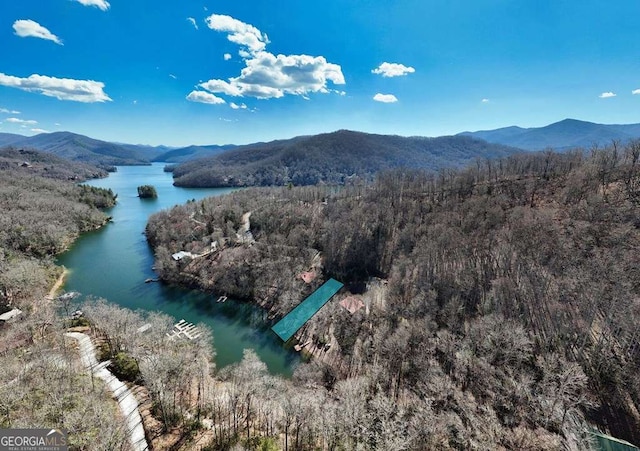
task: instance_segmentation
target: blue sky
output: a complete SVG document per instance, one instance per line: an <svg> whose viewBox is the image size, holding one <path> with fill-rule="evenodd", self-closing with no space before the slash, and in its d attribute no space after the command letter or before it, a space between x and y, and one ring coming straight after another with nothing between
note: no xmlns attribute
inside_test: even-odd
<svg viewBox="0 0 640 451"><path fill-rule="evenodd" d="M542 126L568 117L602 123L640 123L640 3L635 0L602 1L524 0L332 0L316 1L282 0L241 2L189 0L17 0L0 2L0 132L31 135L44 131L67 130L110 141L168 145L245 143L346 129L388 134L434 136L514 125L527 127Z"/></svg>

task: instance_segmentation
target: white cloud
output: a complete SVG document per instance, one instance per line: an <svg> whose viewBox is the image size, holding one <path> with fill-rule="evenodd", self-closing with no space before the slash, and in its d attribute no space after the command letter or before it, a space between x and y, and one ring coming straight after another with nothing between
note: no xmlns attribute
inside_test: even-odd
<svg viewBox="0 0 640 451"><path fill-rule="evenodd" d="M228 40L241 46L239 53L245 64L240 74L227 80L213 79L197 85L213 94L222 94L234 97L251 97L263 99L280 98L288 94L305 96L310 93L330 93L327 85L329 81L339 86L346 83L340 66L329 62L322 56L296 55L275 55L264 50L269 43L268 36L255 27L228 16L213 14L206 19L207 25L213 30L227 33ZM228 59L232 56L225 53L224 58Z"/></svg>
<svg viewBox="0 0 640 451"><path fill-rule="evenodd" d="M229 53L225 53L223 56L224 60L227 61L231 59L232 57L233 56Z"/></svg>
<svg viewBox="0 0 640 451"><path fill-rule="evenodd" d="M604 92L598 96L600 97L598 98L610 98L618 96L615 93L611 92Z"/></svg>
<svg viewBox="0 0 640 451"><path fill-rule="evenodd" d="M14 110L9 110L4 108L0 108L0 113L7 114L21 114L20 111Z"/></svg>
<svg viewBox="0 0 640 451"><path fill-rule="evenodd" d="M487 98L484 98L480 101L483 103L488 103L491 101Z"/></svg>
<svg viewBox="0 0 640 451"><path fill-rule="evenodd" d="M196 21L195 18L191 17L187 17L187 19L186 20L190 22L197 31L199 29Z"/></svg>
<svg viewBox="0 0 640 451"><path fill-rule="evenodd" d="M208 26L212 30L228 33L227 39L237 44L248 47L251 52L258 52L264 49L269 42L267 35L263 33L255 27L240 21L230 16L214 14L205 19Z"/></svg>
<svg viewBox="0 0 640 451"><path fill-rule="evenodd" d="M30 131L37 133L51 133L50 131L39 128L34 128Z"/></svg>
<svg viewBox="0 0 640 451"><path fill-rule="evenodd" d="M233 109L247 109L247 105L243 103L241 104L237 104L233 102L232 102L228 105Z"/></svg>
<svg viewBox="0 0 640 451"><path fill-rule="evenodd" d="M169 74L169 77L175 80L176 79L178 79L176 78L178 77L173 74Z"/></svg>
<svg viewBox="0 0 640 451"><path fill-rule="evenodd" d="M61 125L62 124L58 123L53 124L58 127L61 126Z"/></svg>
<svg viewBox="0 0 640 451"><path fill-rule="evenodd" d="M20 37L33 37L52 41L60 45L63 45L62 41L55 35L49 31L49 30L33 20L16 20L13 25L14 30L16 35Z"/></svg>
<svg viewBox="0 0 640 451"><path fill-rule="evenodd" d="M226 102L225 100L219 97L204 91L193 91L185 98L190 101L195 102L210 104L225 104Z"/></svg>
<svg viewBox="0 0 640 451"><path fill-rule="evenodd" d="M30 125L34 125L37 124L37 121L33 120L24 120L17 118L11 117L6 119L6 122L18 124Z"/></svg>
<svg viewBox="0 0 640 451"><path fill-rule="evenodd" d="M380 66L370 72L381 75L384 77L393 77L404 76L410 73L414 73L415 69L412 67L397 63L393 63L383 62Z"/></svg>
<svg viewBox="0 0 640 451"><path fill-rule="evenodd" d="M398 101L398 100L394 95L390 94L385 94L377 93L373 98L374 101L385 103L394 103Z"/></svg>
<svg viewBox="0 0 640 451"><path fill-rule="evenodd" d="M632 91L632 94L635 95L640 95L640 89L636 89Z"/></svg>
<svg viewBox="0 0 640 451"><path fill-rule="evenodd" d="M246 66L238 77L230 78L228 82L223 80L213 79L199 85L201 87L213 93L224 94L237 97L252 97L264 99L273 98L282 98L285 94L300 95L316 92L328 93L327 82L331 81L335 84L346 84L340 66L327 62L323 56L314 57L306 55L276 55L266 52L258 52L249 59L245 59Z"/></svg>
<svg viewBox="0 0 640 451"><path fill-rule="evenodd" d="M209 81L199 84L199 86L211 92L225 94L231 96L242 96L242 92L236 83L230 83L223 80L209 80Z"/></svg>
<svg viewBox="0 0 640 451"><path fill-rule="evenodd" d="M97 7L103 11L107 11L110 7L110 4L105 0L74 0L81 4L85 6L93 6Z"/></svg>
<svg viewBox="0 0 640 451"><path fill-rule="evenodd" d="M37 93L62 100L67 100L88 103L111 101L110 97L103 91L104 83L91 80L80 80L52 77L34 74L26 78L21 78L0 73L0 86L6 86Z"/></svg>

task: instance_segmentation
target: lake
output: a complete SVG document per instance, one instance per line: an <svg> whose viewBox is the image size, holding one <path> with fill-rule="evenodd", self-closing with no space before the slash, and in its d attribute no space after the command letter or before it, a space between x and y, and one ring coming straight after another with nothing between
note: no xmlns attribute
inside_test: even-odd
<svg viewBox="0 0 640 451"><path fill-rule="evenodd" d="M88 185L112 189L118 196L117 205L105 212L114 219L102 229L84 234L77 240L69 251L59 256L57 263L63 265L70 271L64 286L65 291L77 291L86 296L100 297L123 307L164 312L177 320L184 319L189 322L206 324L212 329L216 354L215 360L218 368L240 361L245 347L254 349L272 373L290 376L295 365L301 360L297 354L284 348L283 344L264 322L264 311L255 306L230 300L224 303L216 303L217 296L158 283L145 283L145 279L157 277L153 270L153 253L143 233L149 216L156 212L190 200L230 193L233 189L205 189L183 188L173 186L172 174L163 172L164 163L155 163L150 166L122 166L107 178L88 181ZM141 199L137 197L137 188L141 185L154 185L158 194L158 199Z"/></svg>

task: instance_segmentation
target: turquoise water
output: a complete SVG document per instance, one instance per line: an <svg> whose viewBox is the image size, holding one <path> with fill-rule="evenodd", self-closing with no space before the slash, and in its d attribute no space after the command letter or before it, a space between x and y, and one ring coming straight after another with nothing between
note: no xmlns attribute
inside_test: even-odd
<svg viewBox="0 0 640 451"><path fill-rule="evenodd" d="M218 304L215 296L158 283L144 283L145 279L157 277L153 270L153 254L143 234L149 216L156 212L190 200L229 193L233 189L196 189L173 187L171 174L163 171L164 163L155 163L151 166L125 166L105 179L93 180L87 183L93 186L112 189L118 196L118 204L107 212L114 220L98 231L86 233L77 240L69 251L59 256L58 263L71 270L63 289L102 298L131 309L158 310L180 319L195 323L203 322L212 328L216 353L216 363L219 368L241 360L244 348L253 348L273 373L290 376L294 367L299 361L299 357L283 347L282 343L264 321L263 311L258 308L231 300ZM155 186L158 193L158 199L138 199L137 186L146 184Z"/></svg>

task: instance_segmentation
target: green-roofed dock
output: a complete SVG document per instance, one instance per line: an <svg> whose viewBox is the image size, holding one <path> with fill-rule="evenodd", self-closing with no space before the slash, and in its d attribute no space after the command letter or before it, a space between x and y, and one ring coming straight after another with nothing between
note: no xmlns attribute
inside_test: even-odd
<svg viewBox="0 0 640 451"><path fill-rule="evenodd" d="M597 431L593 431L592 433L597 442L596 450L601 451L637 451L640 449L632 444L626 441L601 433Z"/></svg>
<svg viewBox="0 0 640 451"><path fill-rule="evenodd" d="M342 283L334 279L330 279L321 286L277 323L271 328L283 341L287 341L321 308L343 287Z"/></svg>

